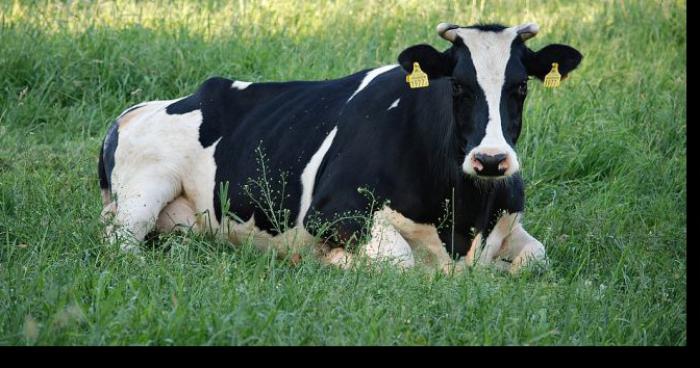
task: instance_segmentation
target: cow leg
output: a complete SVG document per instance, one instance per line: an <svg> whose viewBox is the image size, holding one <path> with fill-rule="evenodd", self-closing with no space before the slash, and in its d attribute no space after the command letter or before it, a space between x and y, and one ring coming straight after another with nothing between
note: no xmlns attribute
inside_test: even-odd
<svg viewBox="0 0 700 368"><path fill-rule="evenodd" d="M449 273L453 262L435 227L431 225L416 223L397 212L388 208L384 208L385 216L389 219L391 223L407 241L413 252L423 252L428 254L436 266L445 273Z"/></svg>
<svg viewBox="0 0 700 368"><path fill-rule="evenodd" d="M150 231L154 229L159 215L163 209L176 195L179 188L164 175L152 175L140 177L136 174L128 183L119 186L117 193L117 206L114 218L114 226L109 237L111 242L122 241L121 250L139 252L138 245Z"/></svg>
<svg viewBox="0 0 700 368"><path fill-rule="evenodd" d="M487 237L486 242L482 249L476 249L475 257L477 264L489 264L496 260L496 257L500 252L504 241L511 233L519 223L519 213L506 213L499 218L496 224Z"/></svg>
<svg viewBox="0 0 700 368"><path fill-rule="evenodd" d="M536 260L543 260L545 256L544 246L524 230L520 221L522 216L522 213L512 213L501 216L486 240L486 243L480 251L477 249L480 244L481 236L476 236L479 241L472 244L471 257L468 255L466 259L467 263L475 262L479 264L494 264L500 268L508 269L513 274L530 262ZM511 261L510 265L500 260Z"/></svg>
<svg viewBox="0 0 700 368"><path fill-rule="evenodd" d="M114 218L116 214L116 202L102 202L106 204L100 214L100 219L104 227L103 236L106 240L110 239L114 231Z"/></svg>
<svg viewBox="0 0 700 368"><path fill-rule="evenodd" d="M391 219L392 211L386 207L373 215L371 234L371 238L368 243L360 248L361 254L366 256L371 260L387 260L403 268L413 267L415 263L411 247L392 223Z"/></svg>
<svg viewBox="0 0 700 368"><path fill-rule="evenodd" d="M516 273L524 267L535 262L546 262L546 253L543 244L529 234L524 229L519 222L509 236L504 239L501 249L497 257L506 259L512 261L508 270L511 273Z"/></svg>
<svg viewBox="0 0 700 368"><path fill-rule="evenodd" d="M471 242L471 244L467 254L456 263L455 272L463 272L467 267L471 267L475 264L476 256L476 250L480 248L482 243L482 232L478 232L474 237Z"/></svg>

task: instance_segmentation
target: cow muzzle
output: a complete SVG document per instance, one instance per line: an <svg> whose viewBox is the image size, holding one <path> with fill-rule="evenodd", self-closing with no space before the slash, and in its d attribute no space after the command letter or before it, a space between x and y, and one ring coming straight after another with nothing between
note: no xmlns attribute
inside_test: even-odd
<svg viewBox="0 0 700 368"><path fill-rule="evenodd" d="M499 154L493 155L478 153L472 157L472 164L478 176L500 176L504 175L508 167L507 158L507 154Z"/></svg>
<svg viewBox="0 0 700 368"><path fill-rule="evenodd" d="M484 179L493 178L506 177L511 175L519 169L517 158L512 150L507 150L491 148L480 149L476 148L467 155L462 166L463 170L466 174L486 178Z"/></svg>

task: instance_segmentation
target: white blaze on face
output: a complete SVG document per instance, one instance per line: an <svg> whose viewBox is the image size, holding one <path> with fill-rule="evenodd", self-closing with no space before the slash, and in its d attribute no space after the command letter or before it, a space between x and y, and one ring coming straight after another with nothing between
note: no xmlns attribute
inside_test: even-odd
<svg viewBox="0 0 700 368"><path fill-rule="evenodd" d="M462 167L467 174L476 175L475 169L472 165L472 159L476 153L482 153L490 155L506 154L508 158L508 168L504 175L507 176L518 171L519 165L516 153L506 141L503 132L500 110L501 93L505 80L506 67L511 56L511 44L517 35L516 28L507 28L499 32L483 31L476 29L460 28L455 30L469 50L476 73L477 81L484 93L488 108L488 119L485 135L480 143L468 153Z"/></svg>

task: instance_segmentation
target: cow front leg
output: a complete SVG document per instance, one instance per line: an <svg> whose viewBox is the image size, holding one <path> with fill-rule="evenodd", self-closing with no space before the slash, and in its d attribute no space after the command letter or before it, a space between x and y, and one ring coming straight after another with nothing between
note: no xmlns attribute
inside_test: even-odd
<svg viewBox="0 0 700 368"><path fill-rule="evenodd" d="M525 266L534 261L542 261L546 259L544 245L525 231L521 223L522 213L506 213L499 218L496 224L486 239L485 244L480 249L481 238L480 233L475 239L465 261L470 264L475 263L484 265L487 264L494 264L500 268L504 268L512 273L516 273Z"/></svg>
<svg viewBox="0 0 700 368"><path fill-rule="evenodd" d="M501 259L506 259L512 261L508 270L511 273L516 273L528 265L540 262L547 263L546 252L543 244L528 233L519 222L507 238L505 238L500 251L497 256Z"/></svg>
<svg viewBox="0 0 700 368"><path fill-rule="evenodd" d="M412 252L422 252L427 253L433 263L437 268L446 273L450 273L453 263L452 259L448 253L446 248L439 236L436 228L432 225L417 223L386 206L381 212L383 218L387 219L394 229L396 229L402 238L406 240Z"/></svg>

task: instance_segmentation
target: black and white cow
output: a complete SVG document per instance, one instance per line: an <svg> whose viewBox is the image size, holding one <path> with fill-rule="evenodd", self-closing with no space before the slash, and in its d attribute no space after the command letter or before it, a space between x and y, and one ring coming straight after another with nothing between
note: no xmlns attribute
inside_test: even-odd
<svg viewBox="0 0 700 368"><path fill-rule="evenodd" d="M404 266L414 265L414 252L422 248L445 271L461 256L467 264L504 262L513 272L532 259L545 259L544 246L524 230L520 222L524 204L524 187L515 145L520 134L529 75L542 80L556 61L563 78L579 64L583 55L569 46L552 44L536 52L524 44L539 31L535 24L506 27L498 25L457 26L443 23L437 26L438 33L452 45L442 53L427 45L412 46L400 53L397 64L362 71L336 80L257 83L208 78L194 94L177 100L145 102L125 110L109 129L100 154L99 172L104 204L103 217L113 217L106 231L111 239L121 239L122 249L135 250L150 230L169 231L179 225L215 232L238 244L251 237L258 248L275 248L283 255L312 243L323 261L346 267L354 257L343 249L353 239L364 239L359 250L371 258L393 258ZM250 197L264 194L250 182L263 174L271 178L286 174L284 189L279 180L270 180L271 191L285 194L274 200L287 214L277 218ZM429 87L411 89L405 79L416 61L429 77ZM337 219L345 213L367 213L371 224L351 216ZM331 224L322 231L313 224ZM222 215L222 202L230 208Z"/></svg>

